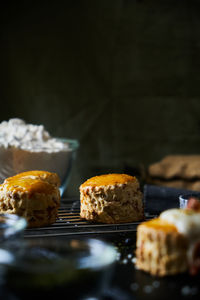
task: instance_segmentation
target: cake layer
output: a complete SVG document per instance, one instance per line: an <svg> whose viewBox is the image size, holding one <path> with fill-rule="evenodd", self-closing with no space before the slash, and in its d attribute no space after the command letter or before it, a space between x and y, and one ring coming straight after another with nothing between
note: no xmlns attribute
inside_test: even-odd
<svg viewBox="0 0 200 300"><path fill-rule="evenodd" d="M38 227L51 224L55 222L57 215L58 208L60 204L60 194L58 186L59 182L58 174L42 171L31 171L29 172L24 172L12 177L7 178L4 183L0 185L0 213L5 213L16 214L25 217L28 223L28 227Z"/></svg>
<svg viewBox="0 0 200 300"><path fill-rule="evenodd" d="M193 198L189 200L187 208L183 209L170 209L162 212L158 218L142 223L138 226L137 231L136 256L136 266L140 269L148 272L154 275L161 276L178 274L187 271L194 275L198 273L200 269L200 203Z"/></svg>
<svg viewBox="0 0 200 300"><path fill-rule="evenodd" d="M80 193L81 207L80 216L85 219L98 222L109 223L122 223L136 221L144 219L144 213L142 197L138 180L135 177L124 174L107 174L93 177L88 180L80 186Z"/></svg>

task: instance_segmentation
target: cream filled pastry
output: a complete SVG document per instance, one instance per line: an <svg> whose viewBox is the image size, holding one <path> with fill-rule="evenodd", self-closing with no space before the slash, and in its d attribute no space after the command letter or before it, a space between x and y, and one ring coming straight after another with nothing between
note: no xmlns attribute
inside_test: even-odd
<svg viewBox="0 0 200 300"><path fill-rule="evenodd" d="M136 255L136 266L140 269L148 272L154 275L162 276L167 275L171 275L188 271L193 275L197 274L200 269L200 213L199 206L196 204L191 207L190 200L186 209L170 209L162 212L158 218L142 223L138 226L137 232Z"/></svg>

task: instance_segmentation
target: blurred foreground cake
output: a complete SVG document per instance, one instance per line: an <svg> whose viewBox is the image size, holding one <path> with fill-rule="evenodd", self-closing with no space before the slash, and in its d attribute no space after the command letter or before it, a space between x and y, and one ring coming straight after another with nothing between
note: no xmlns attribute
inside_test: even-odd
<svg viewBox="0 0 200 300"><path fill-rule="evenodd" d="M8 178L4 180L3 184L0 185L0 213L4 213L15 214L22 216L26 219L29 227L39 227L49 225L56 221L58 208L60 204L60 194L59 189L60 181L58 175L54 173L43 171L27 171Z"/></svg>
<svg viewBox="0 0 200 300"><path fill-rule="evenodd" d="M189 200L187 209L170 209L162 212L158 218L147 221L140 224L137 229L136 256L136 267L153 275L160 276L173 275L184 272L189 271L191 275L196 275L200 270L200 203L196 200L197 204L193 202L192 207Z"/></svg>
<svg viewBox="0 0 200 300"><path fill-rule="evenodd" d="M196 191L200 191L200 155L168 155L162 159L162 160L152 164L148 168L148 173L147 182L151 184L170 187L187 189Z"/></svg>
<svg viewBox="0 0 200 300"><path fill-rule="evenodd" d="M92 221L96 222L109 223L123 223L137 221L144 219L144 211L143 207L142 194L140 190L140 186L137 178L129 175L123 174L106 174L104 175L96 176L89 179L80 186L80 193L81 207L80 214L81 218Z"/></svg>

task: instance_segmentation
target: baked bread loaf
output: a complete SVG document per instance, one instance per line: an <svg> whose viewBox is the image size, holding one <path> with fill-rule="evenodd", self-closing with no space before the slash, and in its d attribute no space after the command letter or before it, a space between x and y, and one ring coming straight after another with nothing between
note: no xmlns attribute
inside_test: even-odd
<svg viewBox="0 0 200 300"><path fill-rule="evenodd" d="M60 204L60 194L59 189L60 181L58 175L54 173L43 171L30 171L26 172L20 173L12 177L7 178L0 186L0 213L4 213L15 214L22 216L26 219L29 227L39 227L49 225L56 221L58 208Z"/></svg>
<svg viewBox="0 0 200 300"><path fill-rule="evenodd" d="M140 190L140 186L137 178L129 175L123 174L106 174L104 175L96 176L89 179L80 186L80 195L81 205L80 214L81 218L92 221L96 222L107 223L122 223L138 221L144 219L144 211L142 198L142 194Z"/></svg>
<svg viewBox="0 0 200 300"><path fill-rule="evenodd" d="M185 180L192 179L200 178L200 155L169 155L165 157L160 161L149 166L149 174L153 177L166 179L166 180L174 178L185 179Z"/></svg>
<svg viewBox="0 0 200 300"><path fill-rule="evenodd" d="M153 275L160 276L173 275L184 272L189 271L192 275L196 275L200 269L200 210L194 209L194 202L191 206L190 203L186 209L170 209L162 212L158 218L147 221L140 224L137 229L136 256L136 267Z"/></svg>
<svg viewBox="0 0 200 300"><path fill-rule="evenodd" d="M147 181L148 183L163 186L178 188L187 189L196 191L200 191L200 155L168 155L161 160L155 163L151 164L148 168Z"/></svg>
<svg viewBox="0 0 200 300"><path fill-rule="evenodd" d="M196 180L191 180L173 179L169 180L161 179L150 178L152 179L148 179L147 183L152 184L158 186L162 186L172 188L182 189L194 191L200 191L200 179Z"/></svg>

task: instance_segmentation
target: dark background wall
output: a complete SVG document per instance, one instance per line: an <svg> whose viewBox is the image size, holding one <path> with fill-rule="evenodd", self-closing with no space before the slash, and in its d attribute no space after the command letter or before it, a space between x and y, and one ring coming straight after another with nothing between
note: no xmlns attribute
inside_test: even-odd
<svg viewBox="0 0 200 300"><path fill-rule="evenodd" d="M0 99L1 103L0 121L15 117L23 118L27 122L35 124L43 124L52 135L78 139L80 143L77 159L74 167L68 192L72 195L78 194L78 187L87 178L103 172L121 172L134 170L140 164L147 165L162 158L165 154L178 153L200 153L200 2L196 0L115 0L83 1L79 0L61 1L7 1L1 5L0 14L1 20L0 63Z"/></svg>

